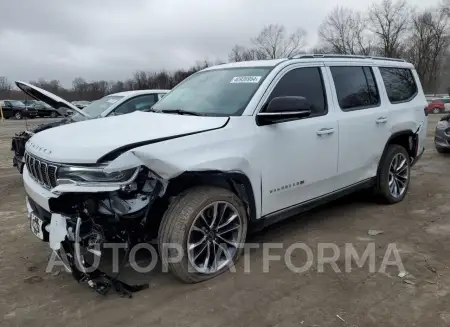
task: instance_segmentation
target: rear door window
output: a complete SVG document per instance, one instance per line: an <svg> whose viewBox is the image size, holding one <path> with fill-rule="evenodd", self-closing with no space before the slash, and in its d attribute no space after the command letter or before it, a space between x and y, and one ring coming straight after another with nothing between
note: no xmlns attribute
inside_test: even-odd
<svg viewBox="0 0 450 327"><path fill-rule="evenodd" d="M380 67L379 69L382 76L383 80L387 93L389 99L391 103L398 103L411 101L416 95L418 90L414 77L410 69L398 68L394 68Z"/></svg>
<svg viewBox="0 0 450 327"><path fill-rule="evenodd" d="M349 111L365 109L379 106L380 100L378 89L374 77L372 67L354 66L335 66L330 68L332 75L340 108L344 111Z"/></svg>

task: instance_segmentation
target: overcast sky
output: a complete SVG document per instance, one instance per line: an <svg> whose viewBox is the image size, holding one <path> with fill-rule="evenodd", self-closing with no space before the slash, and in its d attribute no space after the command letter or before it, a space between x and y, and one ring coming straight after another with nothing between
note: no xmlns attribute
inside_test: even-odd
<svg viewBox="0 0 450 327"><path fill-rule="evenodd" d="M58 79L66 86L70 86L74 77L81 76L88 80L114 80L128 78L137 70L151 70L186 68L194 64L198 60L227 60L228 53L234 44L245 44L267 24L284 24L290 31L302 26L308 33L308 46L313 46L317 39L317 28L327 14L338 2L332 0L108 0L0 0L0 76L5 75L12 81L17 80ZM340 0L339 4L356 9L365 9L373 0ZM429 5L435 1L409 0L411 4L418 6Z"/></svg>

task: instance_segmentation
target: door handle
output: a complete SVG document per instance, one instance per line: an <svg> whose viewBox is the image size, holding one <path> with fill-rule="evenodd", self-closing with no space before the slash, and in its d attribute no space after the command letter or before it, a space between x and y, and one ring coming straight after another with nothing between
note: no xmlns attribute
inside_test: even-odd
<svg viewBox="0 0 450 327"><path fill-rule="evenodd" d="M315 133L318 135L324 135L331 134L335 132L335 129L333 128L323 128L319 130Z"/></svg>
<svg viewBox="0 0 450 327"><path fill-rule="evenodd" d="M388 120L388 118L386 117L379 117L376 121L377 124L386 123Z"/></svg>

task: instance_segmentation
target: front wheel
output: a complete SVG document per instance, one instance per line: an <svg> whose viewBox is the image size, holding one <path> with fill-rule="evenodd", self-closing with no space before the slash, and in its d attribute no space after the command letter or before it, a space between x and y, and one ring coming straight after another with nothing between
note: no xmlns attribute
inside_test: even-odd
<svg viewBox="0 0 450 327"><path fill-rule="evenodd" d="M159 230L158 243L163 266L168 268L179 279L187 283L195 283L210 279L228 270L239 258L246 238L248 221L245 208L241 200L233 193L226 189L215 187L202 186L189 189L176 197L165 213ZM174 251L172 245L178 245L180 249ZM179 251L182 250L181 257ZM178 256L178 260L173 259Z"/></svg>
<svg viewBox="0 0 450 327"><path fill-rule="evenodd" d="M390 204L401 202L404 198L408 189L410 181L410 171L411 163L409 155L405 148L396 144L391 144L387 149L381 160L377 180L377 185L376 189L379 197L383 202Z"/></svg>
<svg viewBox="0 0 450 327"><path fill-rule="evenodd" d="M50 117L52 118L56 118L57 117L57 113L55 112L51 112Z"/></svg>
<svg viewBox="0 0 450 327"><path fill-rule="evenodd" d="M21 112L16 112L15 115L15 119L19 120L23 119L21 118L23 117Z"/></svg>

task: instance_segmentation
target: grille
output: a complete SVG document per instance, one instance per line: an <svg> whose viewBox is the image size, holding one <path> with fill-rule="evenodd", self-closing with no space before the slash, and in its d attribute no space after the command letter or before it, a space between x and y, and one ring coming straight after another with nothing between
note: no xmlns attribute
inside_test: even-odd
<svg viewBox="0 0 450 327"><path fill-rule="evenodd" d="M57 166L44 161L37 158L26 153L25 154L25 162L29 173L31 177L46 188L52 188L56 186L56 182Z"/></svg>

